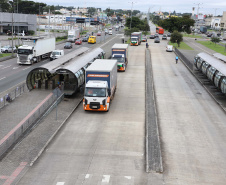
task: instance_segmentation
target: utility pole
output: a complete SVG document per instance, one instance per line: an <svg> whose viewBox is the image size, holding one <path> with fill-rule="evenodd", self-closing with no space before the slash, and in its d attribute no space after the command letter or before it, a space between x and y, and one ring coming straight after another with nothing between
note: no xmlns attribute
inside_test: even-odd
<svg viewBox="0 0 226 185"><path fill-rule="evenodd" d="M197 18L198 20L199 8L200 10L200 5L204 4L202 3L193 3L198 6L197 11Z"/></svg>
<svg viewBox="0 0 226 185"><path fill-rule="evenodd" d="M13 51L14 46L13 39L13 34L14 28L13 30L14 23L13 25L14 21L13 17L14 15L14 3L12 0L12 29L11 34L12 38L11 36L12 40L12 55L13 57L14 49Z"/></svg>
<svg viewBox="0 0 226 185"><path fill-rule="evenodd" d="M130 28L131 30L132 17L132 13L133 3L135 2L130 2L132 3L131 10L131 19L130 24ZM130 3L129 1L128 3Z"/></svg>

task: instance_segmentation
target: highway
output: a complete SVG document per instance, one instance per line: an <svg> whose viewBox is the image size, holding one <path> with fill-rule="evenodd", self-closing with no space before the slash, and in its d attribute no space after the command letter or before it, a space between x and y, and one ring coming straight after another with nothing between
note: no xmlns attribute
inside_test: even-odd
<svg viewBox="0 0 226 185"><path fill-rule="evenodd" d="M65 185L71 184L76 185L104 185L108 184L115 185L142 185L151 184L160 185L164 184L171 185L180 184L184 185L199 184L211 184L224 185L226 180L225 172L226 168L226 118L225 113L180 60L176 65L174 52L165 52L167 41L162 40L160 35L160 43L154 43L153 39L148 39L152 65L158 125L160 134L162 158L163 162L163 174L145 172L145 102L145 43L137 47L129 47L129 61L127 71L118 73L118 84L115 96L108 113L94 112L84 112L81 103L41 155L33 164L33 166L29 166L33 150L29 148L29 151L25 150L28 143L32 142L34 131L25 139L0 163L0 180L2 184L12 178L15 185L37 185L42 184ZM51 113L52 118L46 118L35 130L39 130L39 137L46 135L47 129L39 129L45 123L50 125L55 123L53 117L56 115ZM109 53L111 46L118 41L120 36L116 36L115 38L99 45ZM61 108L67 110L70 101L66 100ZM17 150L27 154L26 158L22 155L18 156Z"/></svg>
<svg viewBox="0 0 226 185"><path fill-rule="evenodd" d="M49 62L49 59L42 60L42 61L38 63L34 63L33 65L21 65L17 64L17 58L14 58L6 61L0 62L0 93L20 83L25 81L28 73L33 69L38 67ZM91 48L94 47L96 47L97 44L101 44L115 36L116 32L112 32L115 34L111 35L107 35L105 36L103 32L102 35L103 36L97 36L97 43L95 44L88 44L87 42L83 42L82 45L83 46ZM78 45L73 44L73 48L71 49L64 49L64 43L61 44L57 45L56 44L56 49L61 49L65 51L65 55L66 54L82 46Z"/></svg>

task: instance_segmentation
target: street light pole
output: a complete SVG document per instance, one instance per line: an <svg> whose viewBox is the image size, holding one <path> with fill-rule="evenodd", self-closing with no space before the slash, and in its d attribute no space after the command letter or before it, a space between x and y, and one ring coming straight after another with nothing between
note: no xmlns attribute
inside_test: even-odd
<svg viewBox="0 0 226 185"><path fill-rule="evenodd" d="M12 55L13 57L14 49L13 51L14 46L13 39L13 30L14 32L13 27L14 23L13 25L14 21L13 16L14 10L13 12L14 8L14 3L12 0L12 34L11 32L12 40Z"/></svg>
<svg viewBox="0 0 226 185"><path fill-rule="evenodd" d="M131 15L130 28L131 30L132 17L132 13L133 3L137 3L135 2L130 2L132 3L131 10ZM129 1L128 3L130 3Z"/></svg>

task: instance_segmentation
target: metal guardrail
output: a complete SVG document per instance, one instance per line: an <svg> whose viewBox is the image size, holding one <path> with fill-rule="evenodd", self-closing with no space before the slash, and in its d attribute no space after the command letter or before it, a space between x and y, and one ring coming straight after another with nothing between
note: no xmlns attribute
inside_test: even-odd
<svg viewBox="0 0 226 185"><path fill-rule="evenodd" d="M26 84L25 83L21 85L16 87L16 88L12 90L6 94L4 96L0 97L0 110L5 106L15 99L23 93L28 91Z"/></svg>
<svg viewBox="0 0 226 185"><path fill-rule="evenodd" d="M175 53L182 59L182 63L183 61L193 72L193 63L188 60L175 46Z"/></svg>
<svg viewBox="0 0 226 185"><path fill-rule="evenodd" d="M0 143L0 157L4 155L7 150L27 131L27 129L31 128L46 112L50 112L47 110L57 101L63 97L64 93L59 90L61 89L57 88L51 92L43 101L26 116L20 123L16 126L3 138L1 138Z"/></svg>

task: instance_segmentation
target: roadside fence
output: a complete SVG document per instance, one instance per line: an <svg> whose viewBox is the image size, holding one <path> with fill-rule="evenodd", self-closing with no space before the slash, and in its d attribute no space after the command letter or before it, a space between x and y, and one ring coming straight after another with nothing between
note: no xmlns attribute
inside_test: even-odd
<svg viewBox="0 0 226 185"><path fill-rule="evenodd" d="M182 63L183 61L190 69L191 70L193 71L193 63L186 58L175 46L175 53L182 59Z"/></svg>
<svg viewBox="0 0 226 185"><path fill-rule="evenodd" d="M1 97L0 98L0 110L5 106L11 102L23 93L28 91L26 84L25 83L21 85L16 87L16 88L10 91L6 94Z"/></svg>
<svg viewBox="0 0 226 185"><path fill-rule="evenodd" d="M17 125L3 138L0 138L0 157L5 154L6 151L14 144L15 144L18 139L30 128L35 124L44 116L50 112L49 108L50 109L51 109L55 103L55 102L58 103L63 99L64 95L65 94L59 90L61 89L57 88L51 93L36 107Z"/></svg>

